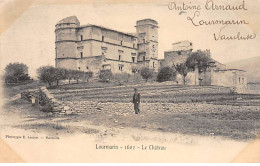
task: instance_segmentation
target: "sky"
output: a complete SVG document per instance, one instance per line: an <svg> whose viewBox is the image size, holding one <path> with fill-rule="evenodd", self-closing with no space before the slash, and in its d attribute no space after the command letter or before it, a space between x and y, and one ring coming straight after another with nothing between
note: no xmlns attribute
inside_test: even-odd
<svg viewBox="0 0 260 166"><path fill-rule="evenodd" d="M158 21L159 27L158 33L159 37L159 58L163 58L164 51L171 50L171 44L178 41L187 40L193 42L194 50L200 49L202 50L211 49L212 58L222 63L244 59L259 56L260 49L259 24L252 22L253 18L248 15L249 25L234 25L226 27L222 33L236 35L238 31L242 34L250 34L254 33L258 36L254 40L242 41L215 41L213 37L213 33L218 34L223 25L209 26L201 26L195 27L187 18L188 16L193 17L195 11L191 10L179 15L179 11L168 9L168 4L160 5L146 4L139 4L121 5L123 4L105 5L63 5L57 4L47 5L49 4L41 5L37 4L31 6L4 31L0 37L0 70L3 71L6 65L11 62L21 62L26 64L29 68L29 74L34 77L36 76L36 69L45 65L55 65L55 24L63 18L71 16L77 16L81 25L88 24L93 24L100 25L117 30L125 32L134 33L136 21L140 19L150 18ZM255 12L255 4L247 2L248 10L246 14L242 13L226 11L201 11L200 16L198 20L204 19L208 20L221 19L241 19L249 12L253 13L253 16L259 16ZM205 1L196 1L197 4L203 5Z"/></svg>

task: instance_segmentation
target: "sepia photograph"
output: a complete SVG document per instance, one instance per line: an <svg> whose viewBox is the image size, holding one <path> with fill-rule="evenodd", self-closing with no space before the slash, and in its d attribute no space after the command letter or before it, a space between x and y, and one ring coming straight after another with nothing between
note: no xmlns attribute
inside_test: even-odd
<svg viewBox="0 0 260 166"><path fill-rule="evenodd" d="M142 0L103 0L97 1L85 0L0 0L0 159L0 163L153 163L260 163L260 41L259 0L154 0L150 1Z"/></svg>

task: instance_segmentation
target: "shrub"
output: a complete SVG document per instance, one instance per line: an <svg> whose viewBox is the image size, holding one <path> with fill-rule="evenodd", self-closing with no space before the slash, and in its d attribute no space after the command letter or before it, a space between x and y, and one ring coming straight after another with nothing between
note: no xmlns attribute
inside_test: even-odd
<svg viewBox="0 0 260 166"><path fill-rule="evenodd" d="M144 67L143 69L142 67L140 74L141 72L141 76L144 77L142 78L146 80L147 83L148 79L152 78L153 76L153 71L150 69L146 67Z"/></svg>
<svg viewBox="0 0 260 166"><path fill-rule="evenodd" d="M174 69L170 67L165 67L163 68L159 71L159 72L157 76L157 81L160 82L168 81L172 79L176 76L176 72L175 69Z"/></svg>
<svg viewBox="0 0 260 166"><path fill-rule="evenodd" d="M100 70L99 74L99 78L101 82L109 82L113 79L113 75L111 71L112 70Z"/></svg>
<svg viewBox="0 0 260 166"><path fill-rule="evenodd" d="M126 83L129 82L130 76L130 74L126 73L122 73L118 74L115 74L113 78L115 78L113 79L121 85L122 83Z"/></svg>
<svg viewBox="0 0 260 166"><path fill-rule="evenodd" d="M139 83L144 81L144 80L141 75L140 73L134 73L134 74L130 76L129 81L130 82L135 83Z"/></svg>
<svg viewBox="0 0 260 166"><path fill-rule="evenodd" d="M90 72L85 72L83 78L83 80L89 82L89 79L93 77L93 72L89 71Z"/></svg>

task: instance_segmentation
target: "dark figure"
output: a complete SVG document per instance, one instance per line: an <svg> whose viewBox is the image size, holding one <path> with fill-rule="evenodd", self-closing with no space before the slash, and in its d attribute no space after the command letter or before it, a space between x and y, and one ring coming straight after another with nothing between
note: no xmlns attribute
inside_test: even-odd
<svg viewBox="0 0 260 166"><path fill-rule="evenodd" d="M138 92L137 88L134 89L135 92L133 96L133 100L135 113L136 114L140 113L140 94Z"/></svg>

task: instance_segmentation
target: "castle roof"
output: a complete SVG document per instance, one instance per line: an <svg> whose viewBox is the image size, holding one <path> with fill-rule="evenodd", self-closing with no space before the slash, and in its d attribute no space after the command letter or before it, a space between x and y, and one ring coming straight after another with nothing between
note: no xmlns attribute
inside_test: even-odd
<svg viewBox="0 0 260 166"><path fill-rule="evenodd" d="M57 24L73 23L77 25L81 24L80 23L76 16L71 16L66 18L65 18L59 21Z"/></svg>
<svg viewBox="0 0 260 166"><path fill-rule="evenodd" d="M136 39L136 35L133 33L127 33L120 31L109 28L106 27L93 24L89 24L85 25L82 25L76 28L92 27L95 27L110 31L111 31L123 34L128 36L135 37Z"/></svg>
<svg viewBox="0 0 260 166"><path fill-rule="evenodd" d="M135 21L138 23L142 22L149 21L155 24L157 24L159 23L155 20L148 18L144 19Z"/></svg>

